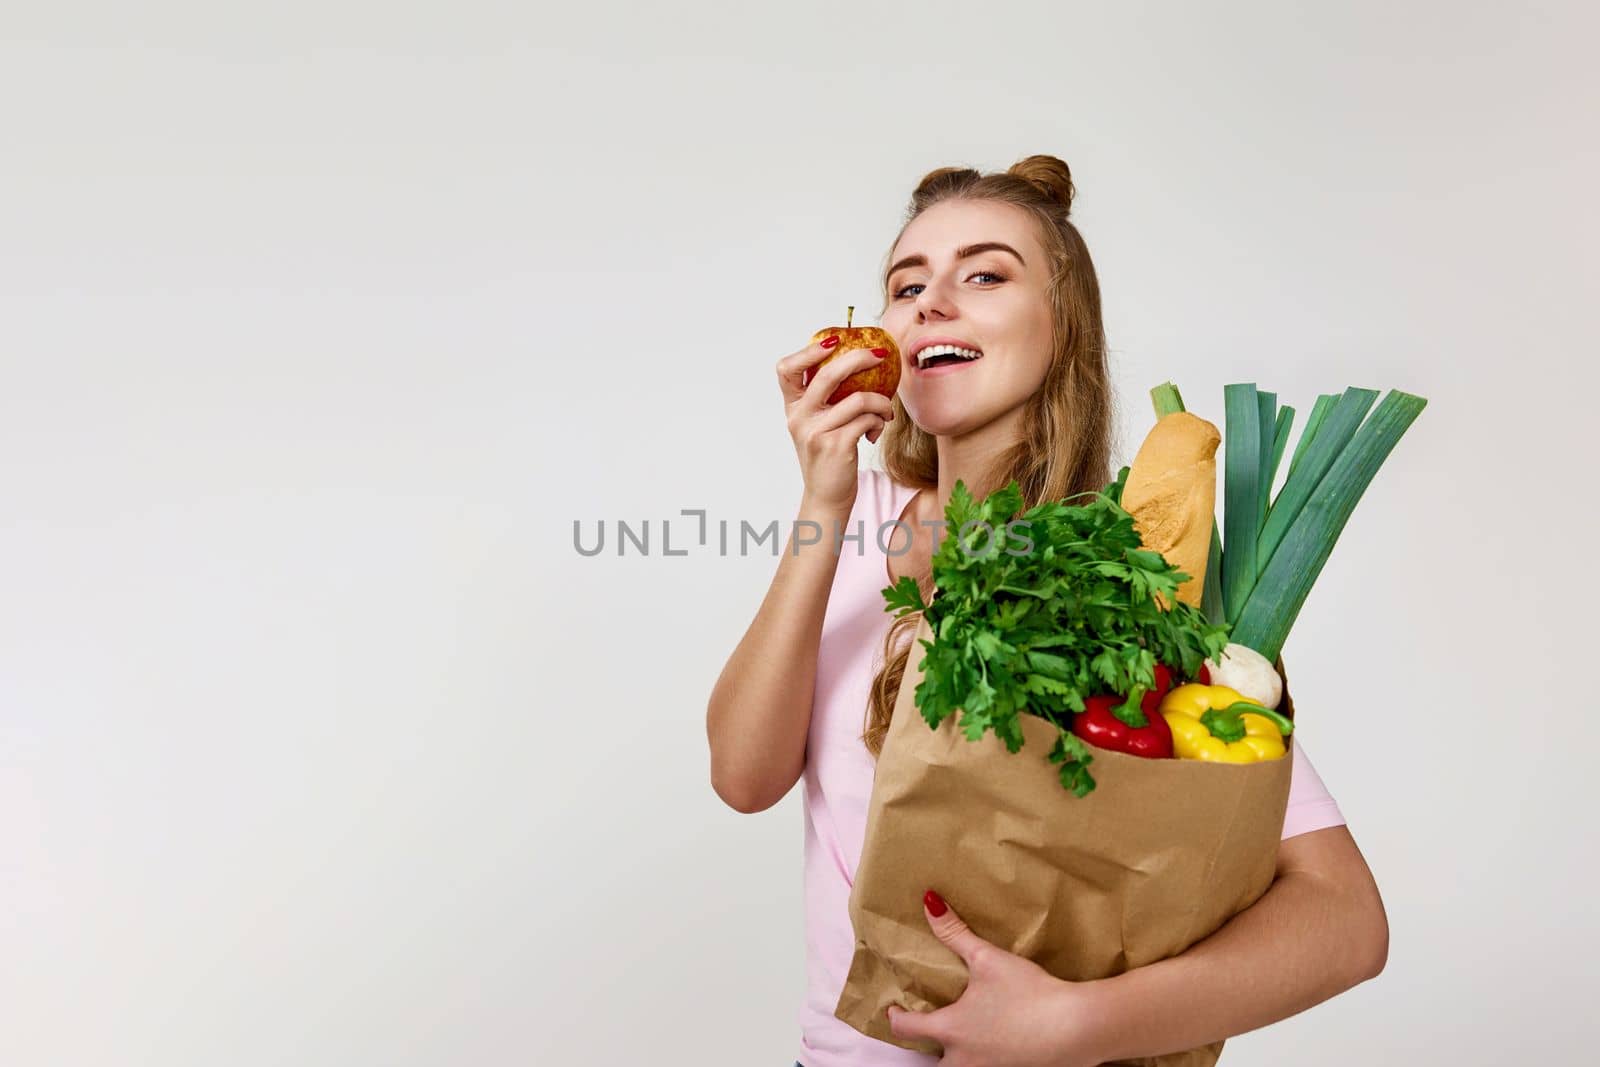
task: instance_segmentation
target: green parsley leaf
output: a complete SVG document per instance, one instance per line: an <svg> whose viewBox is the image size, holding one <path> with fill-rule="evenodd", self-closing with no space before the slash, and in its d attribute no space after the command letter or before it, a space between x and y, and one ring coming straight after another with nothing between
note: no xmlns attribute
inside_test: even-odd
<svg viewBox="0 0 1600 1067"><path fill-rule="evenodd" d="M1154 683L1154 663L1165 662L1192 678L1202 660L1216 656L1229 640L1227 624L1212 624L1199 609L1176 600L1176 589L1189 577L1156 552L1142 547L1131 515L1120 504L1128 467L1103 491L1043 502L1025 510L1016 480L978 502L958 480L945 513L947 531L932 559L933 597L925 603L913 579L906 575L883 591L887 612L923 611L934 639L921 641L923 678L913 694L921 715L932 730L957 711L959 729L972 741L991 731L1015 754L1024 743L1019 714L1025 711L1054 723L1060 732L1048 759L1059 765L1063 788L1081 797L1094 788L1089 747L1070 732L1073 715L1083 711L1086 697L1109 693L1125 698L1112 712L1133 726L1146 723L1139 699ZM1020 536L1006 536L1006 525L1015 522L1033 549L1022 554Z"/></svg>

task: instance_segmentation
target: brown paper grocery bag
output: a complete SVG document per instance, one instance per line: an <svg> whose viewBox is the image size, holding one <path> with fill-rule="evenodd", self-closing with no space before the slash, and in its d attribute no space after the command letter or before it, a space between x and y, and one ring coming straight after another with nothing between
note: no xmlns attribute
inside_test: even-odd
<svg viewBox="0 0 1600 1067"><path fill-rule="evenodd" d="M990 732L974 743L958 729L958 712L931 731L913 700L925 648L913 644L873 782L863 852L848 903L857 946L835 1014L861 1033L899 1046L940 1055L939 1043L893 1036L885 1012L890 1004L925 1012L955 1002L966 986L965 962L933 935L921 907L925 889L936 889L977 934L1067 980L1095 980L1174 955L1211 933L1261 896L1272 882L1288 796L1292 754L1264 763L1233 765L1174 759L1153 760L1095 748L1090 768L1098 787L1080 799L1061 786L1057 766L1046 759L1058 732L1053 723L1032 714L1020 715L1025 745L1014 755ZM1154 1067L1208 1067L1217 1061L1222 1041L1193 1050L1127 1062ZM931 629L924 618L914 640L932 640ZM1293 717L1287 685L1278 710Z"/></svg>

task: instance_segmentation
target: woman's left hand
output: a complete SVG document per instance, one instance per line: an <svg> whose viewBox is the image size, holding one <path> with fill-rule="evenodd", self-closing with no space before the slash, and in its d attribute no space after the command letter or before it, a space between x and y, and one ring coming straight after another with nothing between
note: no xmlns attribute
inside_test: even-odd
<svg viewBox="0 0 1600 1067"><path fill-rule="evenodd" d="M935 935L963 959L970 975L965 990L955 1002L931 1012L917 1012L894 1006L887 1008L892 1033L905 1038L932 1038L944 1047L942 1063L950 1067L1090 1067L1104 1060L1095 1050L1098 1008L1090 1003L1089 984L1057 979L1031 961L1000 948L976 935L937 894L930 890L924 899L924 912Z"/></svg>

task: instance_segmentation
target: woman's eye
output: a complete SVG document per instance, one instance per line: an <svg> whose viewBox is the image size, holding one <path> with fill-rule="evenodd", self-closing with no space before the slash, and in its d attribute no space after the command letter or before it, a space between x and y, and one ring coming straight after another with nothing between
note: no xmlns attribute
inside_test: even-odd
<svg viewBox="0 0 1600 1067"><path fill-rule="evenodd" d="M995 279L996 282L1002 282L1005 280L1004 276L992 271L978 271L968 277L971 278L986 277ZM903 287L894 294L897 299L905 296L909 289L922 287L917 282Z"/></svg>

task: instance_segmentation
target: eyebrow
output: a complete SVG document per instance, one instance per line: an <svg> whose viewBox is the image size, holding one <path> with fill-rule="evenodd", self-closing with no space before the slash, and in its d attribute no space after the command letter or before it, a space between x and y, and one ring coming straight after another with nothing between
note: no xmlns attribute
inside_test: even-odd
<svg viewBox="0 0 1600 1067"><path fill-rule="evenodd" d="M1012 254L1025 269L1026 263L1022 256L1012 246L996 241L986 241L958 248L956 252L956 259L960 260L987 251L1002 251ZM915 254L898 260L885 274L886 281L901 269L916 266L926 266L928 261L925 255Z"/></svg>

